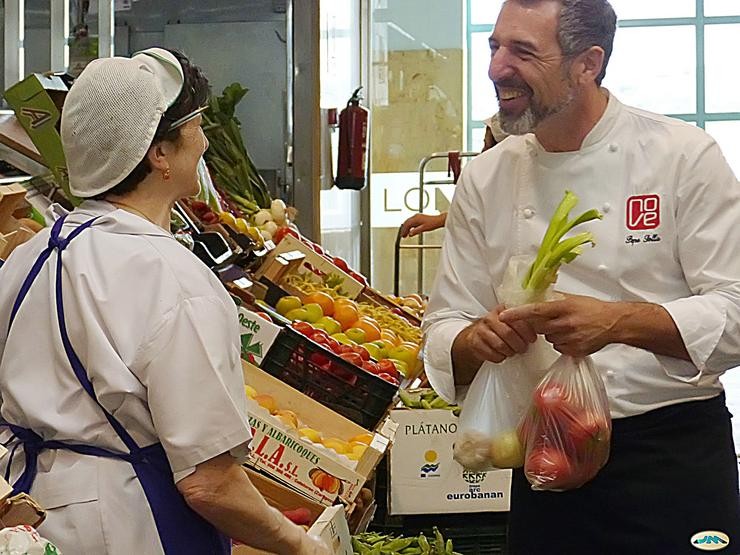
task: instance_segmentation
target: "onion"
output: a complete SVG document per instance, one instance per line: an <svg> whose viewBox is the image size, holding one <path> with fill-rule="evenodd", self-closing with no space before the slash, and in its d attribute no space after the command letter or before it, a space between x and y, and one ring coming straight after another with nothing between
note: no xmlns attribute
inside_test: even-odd
<svg viewBox="0 0 740 555"><path fill-rule="evenodd" d="M287 208L285 202L280 199L276 199L271 202L270 212L274 220L275 221L280 224L284 223L286 218L286 210Z"/></svg>
<svg viewBox="0 0 740 555"><path fill-rule="evenodd" d="M272 221L269 221L263 225L260 229L266 231L272 235L270 236L274 236L279 227L276 223Z"/></svg>
<svg viewBox="0 0 740 555"><path fill-rule="evenodd" d="M262 209L256 213L253 218L254 224L258 226L258 227L262 226L268 222L274 221L270 210Z"/></svg>

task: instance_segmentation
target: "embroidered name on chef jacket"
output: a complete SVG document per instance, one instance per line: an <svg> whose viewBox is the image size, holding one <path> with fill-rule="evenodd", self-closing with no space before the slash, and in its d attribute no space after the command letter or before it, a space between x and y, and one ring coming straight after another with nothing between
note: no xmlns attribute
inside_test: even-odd
<svg viewBox="0 0 740 555"><path fill-rule="evenodd" d="M629 231L647 231L654 230L660 226L660 195L650 194L652 195L639 195L628 197L626 205L626 226ZM626 237L625 242L631 245L642 243L660 242L661 238L657 233L650 233L642 235L637 235L631 234Z"/></svg>

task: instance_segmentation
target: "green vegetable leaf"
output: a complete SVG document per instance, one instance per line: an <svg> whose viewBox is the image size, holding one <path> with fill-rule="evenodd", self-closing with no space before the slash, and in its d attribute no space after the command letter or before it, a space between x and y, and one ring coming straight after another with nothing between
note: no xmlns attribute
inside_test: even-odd
<svg viewBox="0 0 740 555"><path fill-rule="evenodd" d="M593 234L589 233L581 233L571 238L563 239L566 234L576 227L589 221L604 218L598 210L592 209L585 212L576 218L569 220L570 211L578 204L578 197L570 191L566 191L563 198L552 217L537 254L523 281L522 286L525 290L540 292L544 290L556 281L559 268L564 263L569 263L582 253L582 245L588 243L595 244Z"/></svg>

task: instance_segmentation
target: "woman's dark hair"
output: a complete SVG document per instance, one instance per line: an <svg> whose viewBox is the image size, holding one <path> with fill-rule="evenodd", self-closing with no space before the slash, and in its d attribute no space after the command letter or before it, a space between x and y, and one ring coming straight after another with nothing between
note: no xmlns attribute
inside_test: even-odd
<svg viewBox="0 0 740 555"><path fill-rule="evenodd" d="M152 140L152 145L162 141L177 142L180 137L180 128L170 129L172 123L205 105L208 99L210 92L209 82L199 67L191 63L187 57L178 50L166 49L176 57L183 69L184 79L182 90L172 106L164 113ZM122 195L132 192L144 179L152 171L146 155L130 173L120 182L112 188L91 198L102 201L108 195Z"/></svg>

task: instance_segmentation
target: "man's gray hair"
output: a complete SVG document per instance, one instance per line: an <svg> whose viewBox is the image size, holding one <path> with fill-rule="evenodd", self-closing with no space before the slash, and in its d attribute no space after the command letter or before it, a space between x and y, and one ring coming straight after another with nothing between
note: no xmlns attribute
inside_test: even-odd
<svg viewBox="0 0 740 555"><path fill-rule="evenodd" d="M558 26L558 41L564 56L573 56L585 51L593 46L600 46L604 51L605 55L602 69L596 79L596 84L600 85L605 76L607 67L612 51L617 19L613 8L607 0L559 0L562 6ZM525 5L536 4L544 0L513 0Z"/></svg>

